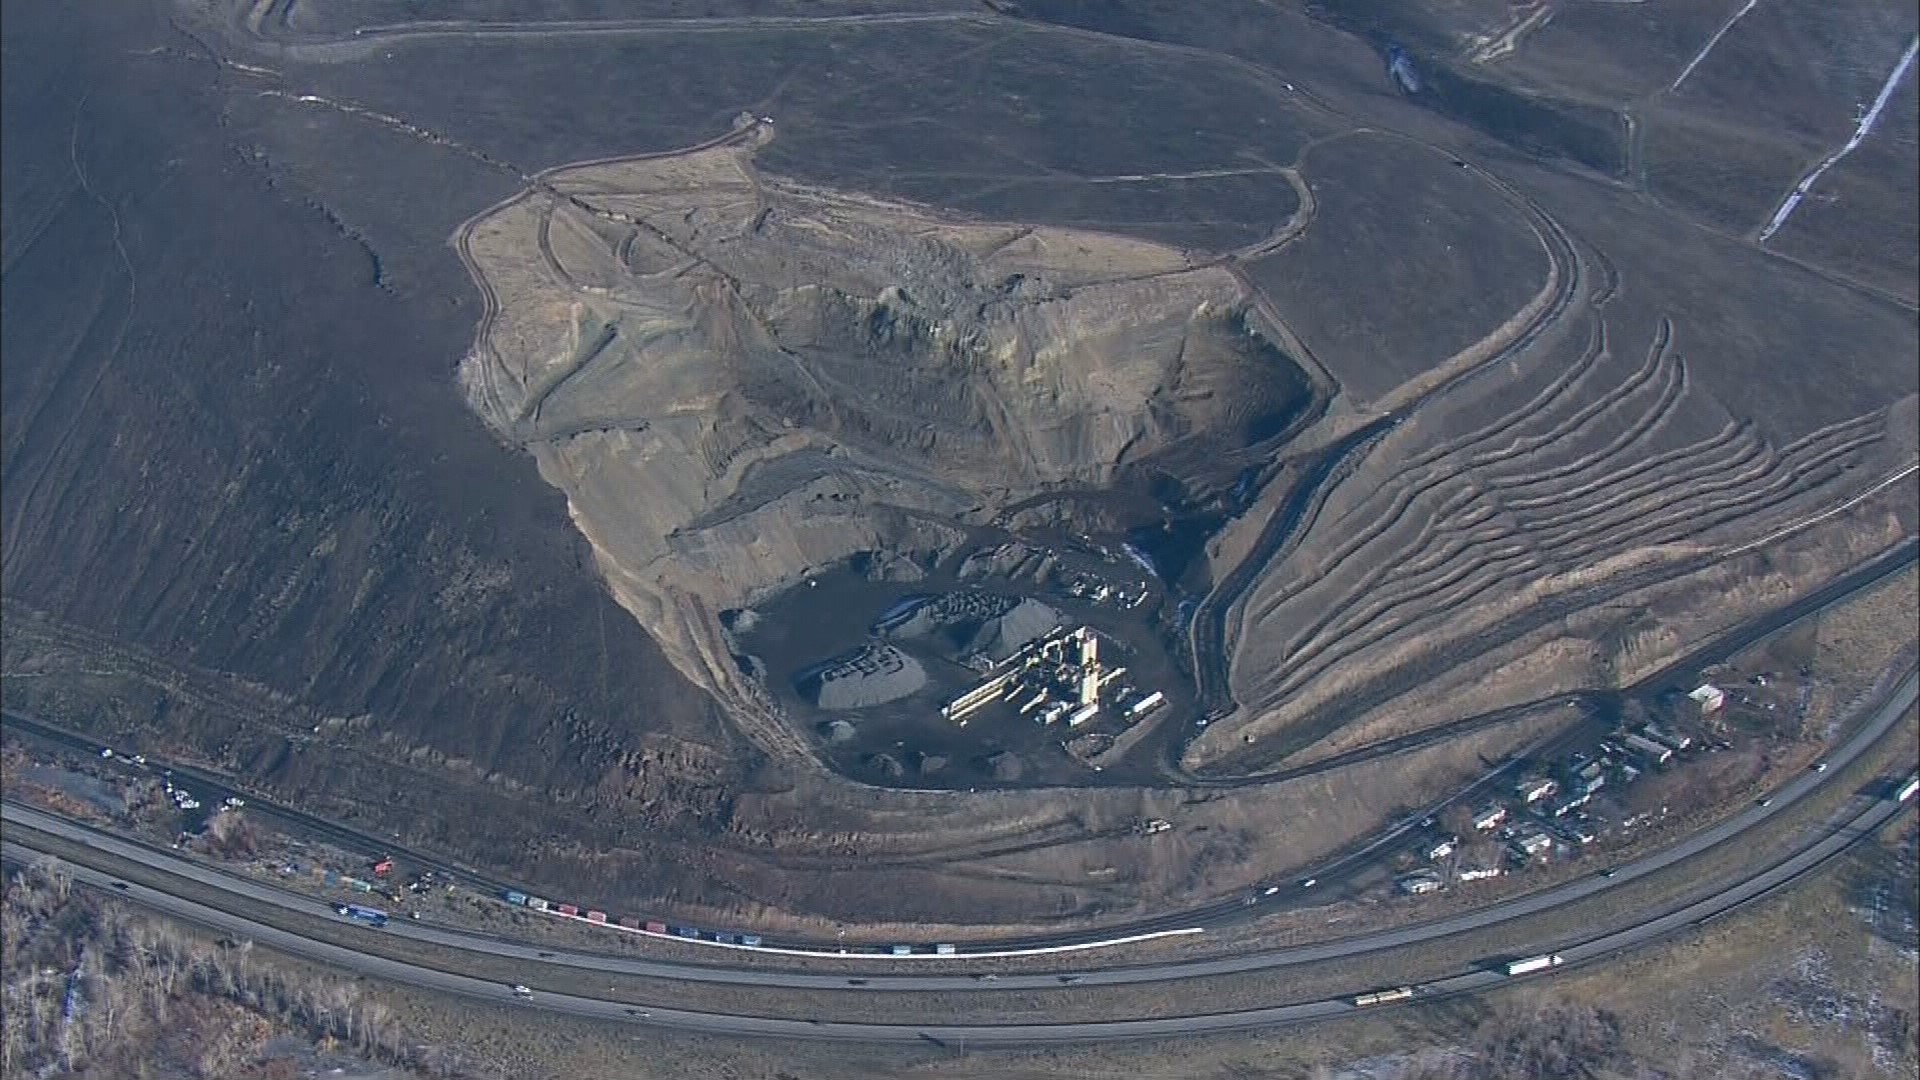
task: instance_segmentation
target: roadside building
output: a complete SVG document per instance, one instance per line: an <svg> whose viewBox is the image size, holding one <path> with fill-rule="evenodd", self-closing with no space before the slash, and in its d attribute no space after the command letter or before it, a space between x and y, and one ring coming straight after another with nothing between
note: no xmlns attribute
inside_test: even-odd
<svg viewBox="0 0 1920 1080"><path fill-rule="evenodd" d="M1552 796L1560 789L1558 783L1550 778L1536 777L1528 777L1515 786L1515 794L1523 803L1531 804Z"/></svg>
<svg viewBox="0 0 1920 1080"><path fill-rule="evenodd" d="M1561 817L1587 804L1591 800L1591 795L1579 792L1571 792L1553 801L1551 805L1551 812L1554 817Z"/></svg>
<svg viewBox="0 0 1920 1080"><path fill-rule="evenodd" d="M1421 895L1437 891L1443 887L1443 882L1438 874L1430 870L1420 870L1401 876L1396 883L1399 890L1408 895Z"/></svg>
<svg viewBox="0 0 1920 1080"><path fill-rule="evenodd" d="M1686 750L1692 745L1693 739L1687 735L1675 733L1659 725L1649 723L1644 728L1644 734L1649 738L1677 752Z"/></svg>
<svg viewBox="0 0 1920 1080"><path fill-rule="evenodd" d="M1477 830L1484 831L1492 830L1498 826L1506 819L1508 811L1504 805L1497 803L1491 803L1477 810L1472 820L1473 827Z"/></svg>
<svg viewBox="0 0 1920 1080"><path fill-rule="evenodd" d="M1459 838L1454 836L1444 836L1429 841L1422 852L1429 861L1436 861L1446 858L1457 850Z"/></svg>
<svg viewBox="0 0 1920 1080"><path fill-rule="evenodd" d="M1703 684L1687 695L1699 708L1702 717L1718 711L1725 705L1725 692L1711 684Z"/></svg>
<svg viewBox="0 0 1920 1080"><path fill-rule="evenodd" d="M1590 795L1602 788L1606 784L1605 767L1599 762L1587 762L1576 771L1573 778L1575 788L1584 794Z"/></svg>
<svg viewBox="0 0 1920 1080"><path fill-rule="evenodd" d="M1643 762L1655 766L1663 766L1672 758L1673 750L1638 734L1629 734L1623 740L1627 748L1641 758Z"/></svg>
<svg viewBox="0 0 1920 1080"><path fill-rule="evenodd" d="M1529 827L1516 833L1509 843L1509 849L1520 862L1530 861L1550 850L1552 846L1552 838L1543 831L1536 828Z"/></svg>

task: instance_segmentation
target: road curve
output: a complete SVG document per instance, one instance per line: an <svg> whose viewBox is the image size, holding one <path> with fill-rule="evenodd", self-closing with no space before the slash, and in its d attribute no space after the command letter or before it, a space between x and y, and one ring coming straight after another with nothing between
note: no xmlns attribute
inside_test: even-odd
<svg viewBox="0 0 1920 1080"><path fill-rule="evenodd" d="M1684 687L1678 676L1743 649L1802 618L1822 610L1912 562L1920 555L1920 544L1911 538L1879 557L1780 610L1737 627L1714 642L1680 658L1628 690L1610 696ZM528 885L497 881L470 868L408 849L391 838L376 838L273 802L257 792L238 787L233 780L174 763L171 770L176 780L191 782L195 791L216 801L230 795L247 797L254 811L352 848L386 852L449 875L450 879L475 890L495 893L509 888L532 892ZM998 941L988 946L988 951L1015 952L1070 946L1083 947L1144 934L1225 925L1258 914L1235 896L1176 912L1171 912L1096 931L1077 931ZM90 755L102 752L101 742L2 708L5 723L47 741ZM1321 879L1323 889L1332 886L1340 866L1378 846L1378 838L1369 848L1343 855L1335 862L1301 869ZM768 942L807 953L837 955L840 942ZM1286 882L1277 903L1303 897L1305 892L1292 882ZM1556 703L1540 700L1490 715L1498 717ZM1411 823L1438 811L1430 808L1407 819ZM703 941L719 954L726 947ZM150 767L159 771L166 763L156 762ZM964 952L982 952L977 946Z"/></svg>
<svg viewBox="0 0 1920 1080"><path fill-rule="evenodd" d="M733 1015L657 1006L638 1006L588 997L542 992L522 1001L499 983L371 955L262 924L162 892L118 881L104 872L76 866L74 876L86 884L113 891L132 902L290 953L409 986L591 1019L618 1021L704 1033L874 1043L1009 1045L1136 1039L1278 1026L1343 1015L1358 1010L1346 996L1253 1009L1196 1015L1044 1024L906 1024ZM1596 961L1714 918L1814 870L1904 809L1904 804L1885 796L1856 802L1819 841L1714 896L1589 941L1557 950L1567 961L1558 971ZM1479 990L1511 980L1499 971L1484 966L1420 985L1411 1002ZM10 840L0 847L0 855L14 862L34 859L33 851Z"/></svg>
<svg viewBox="0 0 1920 1080"><path fill-rule="evenodd" d="M1269 970L1401 948L1541 913L1674 866L1732 841L1818 789L1890 731L1920 699L1920 672L1909 671L1879 704L1866 723L1828 757L1829 769L1801 774L1766 801L1660 851L1616 868L1612 877L1589 876L1557 887L1439 920L1346 939L1236 955L1090 970L1075 974L1076 986L1121 985ZM474 932L398 920L383 932L431 944L499 957L616 974L696 982L799 989L858 989L872 992L1033 990L1060 986L1059 973L1008 973L988 983L969 974L869 974L854 985L845 974L746 969L549 949ZM175 857L18 804L5 803L0 818L16 829L11 839L24 843L19 827L37 830L215 888L299 913L331 917L331 907L321 901ZM1656 934L1709 915L1780 884L1813 864L1800 861L1871 813L1881 799L1863 811L1850 805L1839 833L1711 898L1656 916L1562 952L1571 959L1587 957L1591 949L1609 952L1646 940L1645 927L1657 926ZM166 911L185 904L204 923L206 907L170 897ZM1290 1013L1248 1023L1264 1023L1322 1015ZM922 957L921 964L968 959L964 953L954 957ZM142 891L138 896L156 900L161 894Z"/></svg>

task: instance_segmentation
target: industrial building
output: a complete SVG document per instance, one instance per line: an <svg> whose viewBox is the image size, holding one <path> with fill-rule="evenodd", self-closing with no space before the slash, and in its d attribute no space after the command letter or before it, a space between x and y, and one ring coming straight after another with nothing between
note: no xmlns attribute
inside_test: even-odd
<svg viewBox="0 0 1920 1080"><path fill-rule="evenodd" d="M1116 681L1127 672L1124 666L1103 664L1098 634L1086 626L1069 629L1062 627L1029 643L987 671L987 679L943 706L942 717L964 726L972 713L996 701L1007 701L1020 716L1032 716L1037 723L1050 725L1064 720L1069 728L1078 728L1111 709L1130 722L1165 704L1165 694L1156 690L1134 699L1131 687L1115 690Z"/></svg>

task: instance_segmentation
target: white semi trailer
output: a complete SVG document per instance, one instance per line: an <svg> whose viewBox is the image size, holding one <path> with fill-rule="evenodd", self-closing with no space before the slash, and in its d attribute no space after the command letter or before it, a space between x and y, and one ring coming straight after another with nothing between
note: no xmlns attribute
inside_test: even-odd
<svg viewBox="0 0 1920 1080"><path fill-rule="evenodd" d="M1546 954L1508 962L1505 967L1506 974L1510 976L1525 975L1559 966L1565 961L1560 954Z"/></svg>

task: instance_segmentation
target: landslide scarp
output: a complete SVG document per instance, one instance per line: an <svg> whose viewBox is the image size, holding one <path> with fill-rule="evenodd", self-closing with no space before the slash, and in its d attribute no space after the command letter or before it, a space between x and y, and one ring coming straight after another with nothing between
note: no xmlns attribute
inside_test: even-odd
<svg viewBox="0 0 1920 1080"><path fill-rule="evenodd" d="M1229 274L1157 245L1082 231L946 220L916 207L783 183L755 172L748 144L674 156L567 168L468 223L457 240L492 309L462 370L470 402L497 432L533 453L546 480L562 490L613 591L690 678L715 692L765 750L790 760L812 756L728 655L716 616L863 551L946 551L1002 506L1049 490L1107 485L1123 467L1152 459L1202 460L1272 431L1302 404L1303 378L1284 356L1246 332L1241 289Z"/></svg>

